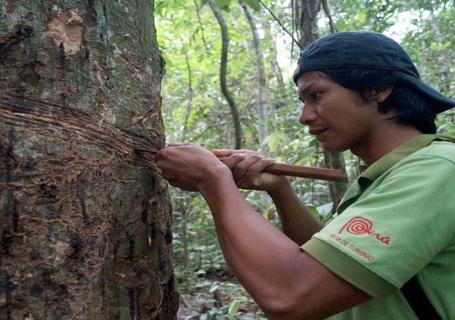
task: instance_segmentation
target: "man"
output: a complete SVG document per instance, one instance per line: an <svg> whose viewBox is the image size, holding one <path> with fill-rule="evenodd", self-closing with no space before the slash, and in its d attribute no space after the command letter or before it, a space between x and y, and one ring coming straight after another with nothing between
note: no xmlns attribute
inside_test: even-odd
<svg viewBox="0 0 455 320"><path fill-rule="evenodd" d="M156 160L165 177L173 185L186 190L199 191L205 198L212 212L221 246L227 262L234 274L271 319L323 319L331 316L335 319L412 319L434 317L433 312L443 319L455 319L455 196L455 146L450 138L433 135L435 115L454 106L455 102L445 97L422 82L411 60L404 50L392 40L380 34L362 32L332 34L313 43L302 52L294 78L298 88L298 94L304 105L300 120L326 149L336 151L350 150L367 164L368 168L347 192L333 220L325 227L302 205L285 178L261 172L274 162L255 152L244 150L216 150L212 153L196 145L172 145L158 153ZM251 208L240 193L238 187L263 190L269 193L275 203L282 222L283 232L276 229ZM417 298L408 296L409 290L400 289L404 286L422 292ZM412 299L424 299L417 303Z"/></svg>

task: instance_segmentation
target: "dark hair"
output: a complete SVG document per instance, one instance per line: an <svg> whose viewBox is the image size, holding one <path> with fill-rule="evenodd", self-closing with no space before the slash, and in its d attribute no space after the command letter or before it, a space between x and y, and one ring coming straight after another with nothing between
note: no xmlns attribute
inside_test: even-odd
<svg viewBox="0 0 455 320"><path fill-rule="evenodd" d="M332 69L328 70L319 70L336 83L346 88L356 92L366 101L371 101L371 92L380 88L386 85L393 85L394 87L392 92L386 100L379 104L378 109L380 112L384 113L391 109L396 110L396 114L389 119L405 125L411 125L423 133L436 133L436 127L435 123L436 113L432 106L432 101L428 99L412 87L408 85L403 81L396 80L396 77L389 71L379 70L341 69Z"/></svg>

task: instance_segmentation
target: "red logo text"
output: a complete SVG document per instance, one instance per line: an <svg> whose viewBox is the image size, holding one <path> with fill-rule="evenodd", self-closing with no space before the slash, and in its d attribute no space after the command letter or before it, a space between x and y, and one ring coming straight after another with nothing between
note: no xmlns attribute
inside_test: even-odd
<svg viewBox="0 0 455 320"><path fill-rule="evenodd" d="M383 244L388 245L390 244L390 237L383 236L373 230L373 223L369 220L365 218L361 217L355 217L351 219L340 229L339 234L340 234L344 231L348 232L355 235L366 235L374 237Z"/></svg>

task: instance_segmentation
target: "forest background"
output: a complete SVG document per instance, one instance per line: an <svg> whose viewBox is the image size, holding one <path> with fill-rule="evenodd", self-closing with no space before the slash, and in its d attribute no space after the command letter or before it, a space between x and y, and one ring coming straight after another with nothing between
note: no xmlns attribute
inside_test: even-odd
<svg viewBox="0 0 455 320"><path fill-rule="evenodd" d="M166 62L166 72L163 83L163 111L166 129L167 142L189 142L199 144L209 149L241 147L261 151L280 162L312 166L325 166L324 155L317 142L297 121L301 106L297 98L291 77L300 50L298 44L299 32L296 22L299 18L295 9L298 1L256 0L160 0L155 3L155 16L160 47ZM372 31L384 33L397 41L410 53L423 79L449 97L455 98L454 63L455 6L453 0L412 1L366 0L340 0L336 1L300 1L316 4L318 35L322 36L335 31ZM194 193L184 193L172 188L171 193L174 216L174 264L181 296L178 319L263 319L261 312L230 274L218 245L210 213L202 197ZM324 220L330 215L333 205L328 182L305 179L292 179L293 186L305 203L309 205L315 215ZM265 218L279 227L277 215L269 199L259 192L245 190L245 197ZM438 133L455 135L454 114L452 110L438 116ZM358 175L361 163L347 150L343 155L343 163L350 181ZM222 70L220 58L229 39L226 70ZM220 88L220 71L227 85ZM220 26L224 24L223 44Z"/></svg>

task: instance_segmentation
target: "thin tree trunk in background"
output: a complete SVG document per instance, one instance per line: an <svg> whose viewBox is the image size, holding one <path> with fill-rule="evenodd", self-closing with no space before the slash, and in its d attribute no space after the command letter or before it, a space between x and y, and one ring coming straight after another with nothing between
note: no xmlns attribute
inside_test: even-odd
<svg viewBox="0 0 455 320"><path fill-rule="evenodd" d="M320 8L320 4L318 0L301 0L296 2L296 19L298 19L298 24L297 29L299 32L299 41L303 48L319 38L318 15Z"/></svg>
<svg viewBox="0 0 455 320"><path fill-rule="evenodd" d="M188 54L189 53L185 52L185 61L187 69L188 77L187 103L187 109L185 115L184 122L182 128L180 141L186 141L187 127L189 119L191 112L194 94L192 75L192 70Z"/></svg>
<svg viewBox="0 0 455 320"><path fill-rule="evenodd" d="M201 30L201 35L202 41L204 45L205 48L207 48L207 42L205 38L204 25L202 21L201 15L200 12L200 8L198 4L197 0L193 0L193 4L194 4L197 17L198 18L199 26Z"/></svg>
<svg viewBox="0 0 455 320"><path fill-rule="evenodd" d="M441 72L442 78L441 84L442 83L441 89L443 93L449 93L451 85L450 77L451 65L450 67L451 55L454 53L450 50L443 50L440 58L439 59L440 63L439 64ZM437 41L437 43L442 44L446 41L445 40L440 28L438 20L434 13L433 8L430 12L429 22L431 26Z"/></svg>
<svg viewBox="0 0 455 320"><path fill-rule="evenodd" d="M182 243L183 251L182 264L184 268L185 272L185 277L189 266L189 248L188 225L188 205L190 201L187 199L192 196L180 190L174 191L182 195L177 197L176 206L178 207L174 207L174 214L177 214L176 210L180 213L182 217L180 230L181 234ZM181 132L180 141L187 141L188 124L193 104L194 93L193 82L193 74L188 53L189 52L185 52L185 62L187 69L188 82L187 97L187 107Z"/></svg>
<svg viewBox="0 0 455 320"><path fill-rule="evenodd" d="M328 0L321 0L321 4L324 12L329 21L330 32L333 33L338 32L338 31L332 17L330 8L328 2Z"/></svg>
<svg viewBox="0 0 455 320"><path fill-rule="evenodd" d="M255 19L251 14L249 10L247 5L242 1L239 2L243 10L246 17L252 33L253 42L254 48L256 55L256 60L258 75L258 94L257 111L258 115L257 120L257 127L259 136L260 148L261 152L267 153L268 151L267 145L264 143L269 134L268 129L267 121L269 112L268 111L267 88L267 82L265 70L264 61L263 55L260 46L260 40L257 29Z"/></svg>
<svg viewBox="0 0 455 320"><path fill-rule="evenodd" d="M332 212L335 212L343 196L347 189L348 185L347 181L341 181L337 182L329 182L329 188L331 199L333 202ZM345 161L343 154L339 152L335 152L324 150L324 162L326 167L331 168L337 169L341 170L346 173Z"/></svg>
<svg viewBox="0 0 455 320"><path fill-rule="evenodd" d="M278 54L277 52L275 39L272 34L271 30L271 26L269 22L265 20L262 24L265 34L265 38L271 39L273 40L273 44L270 49L271 50L270 55L271 61L270 61L272 69L275 75L277 81L277 85L283 90L283 96L286 85L283 76L282 71L278 62Z"/></svg>
<svg viewBox="0 0 455 320"><path fill-rule="evenodd" d="M221 57L220 78L220 82L221 90L230 108L230 111L233 119L235 135L235 149L242 149L242 132L240 118L239 114L238 109L232 96L228 88L227 81L227 68L228 58L229 40L230 42L227 26L220 9L217 4L215 0L209 0L209 5L215 16L219 24L221 30L222 38L222 50Z"/></svg>
<svg viewBox="0 0 455 320"><path fill-rule="evenodd" d="M275 86L277 93L273 98L273 108L279 108L282 106L287 106L288 104L286 84L285 84L283 76L282 71L278 62L278 55L276 45L276 40L271 31L271 24L267 21L263 21L262 26L264 30L266 40L267 39L271 39L273 42L272 46L271 46L268 58L272 71L275 76L277 82ZM275 131L276 129L274 124L278 122L278 116L277 112L271 112L269 116L273 117L273 121L270 123L271 131Z"/></svg>
<svg viewBox="0 0 455 320"><path fill-rule="evenodd" d="M0 284L0 319L174 319L178 305L171 262L171 213L166 183L153 167L153 153L164 146L164 130L161 115L161 100L160 91L163 63L157 46L153 16L154 1L134 1L127 4L117 1L65 1L64 7L49 2L17 0L0 2Z"/></svg>
<svg viewBox="0 0 455 320"><path fill-rule="evenodd" d="M318 20L318 13L321 8L321 3L316 0L299 0L294 2L294 6L296 21L295 21L299 36L299 40L302 46L305 47L319 38L319 29L317 24ZM345 172L345 161L342 153L324 150L324 158L325 166L331 168L342 170ZM330 196L333 203L332 211L334 212L347 188L347 181L341 181L339 182L330 182L329 185ZM325 8L327 16L331 14L328 11L328 5Z"/></svg>
<svg viewBox="0 0 455 320"><path fill-rule="evenodd" d="M187 271L189 266L189 248L188 227L188 212L184 211L186 212L182 212L183 221L182 222L182 234L183 254L183 264L185 271Z"/></svg>

